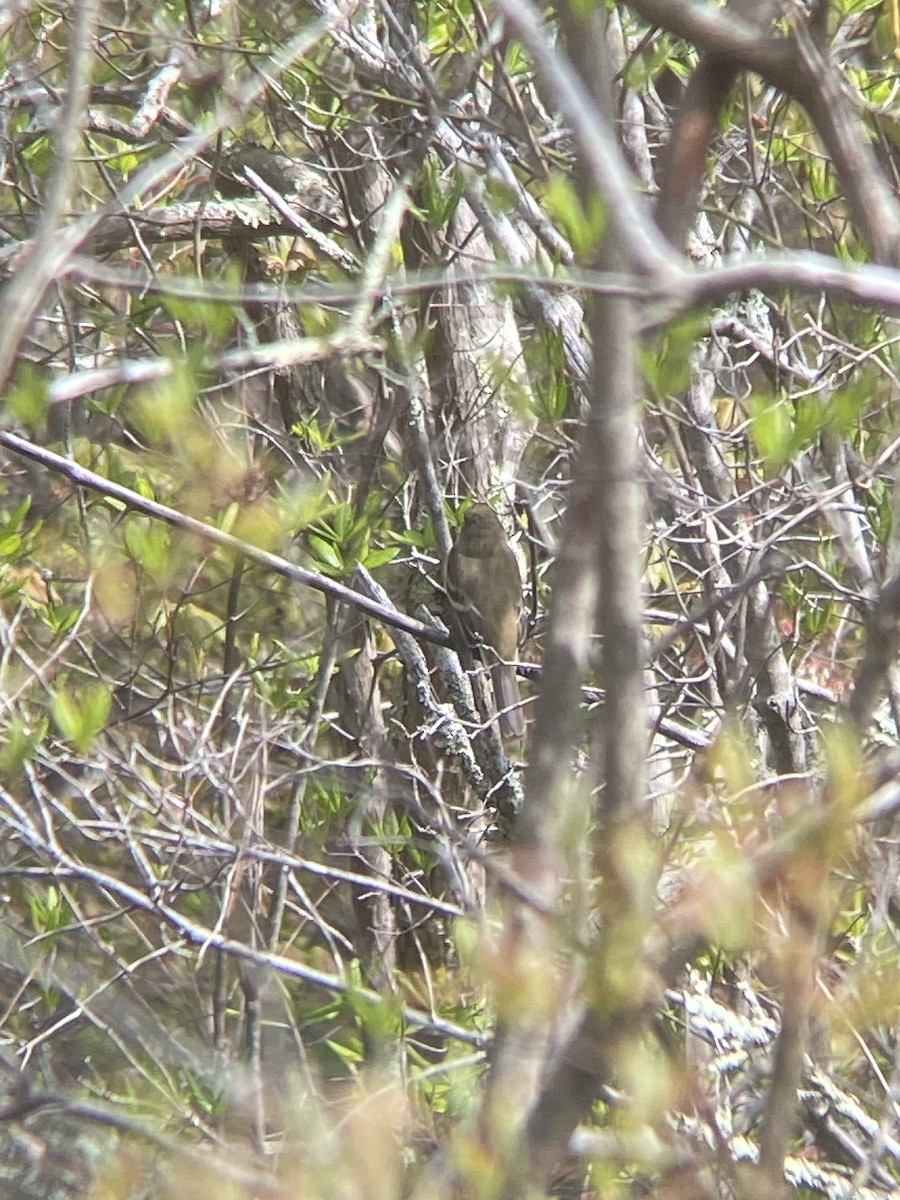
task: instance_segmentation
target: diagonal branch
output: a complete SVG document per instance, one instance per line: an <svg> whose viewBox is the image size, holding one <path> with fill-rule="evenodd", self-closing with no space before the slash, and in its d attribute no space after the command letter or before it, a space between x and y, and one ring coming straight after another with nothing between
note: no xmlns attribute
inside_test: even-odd
<svg viewBox="0 0 900 1200"><path fill-rule="evenodd" d="M446 631L423 623L375 601L317 572L296 565L283 558L161 503L147 499L131 489L107 479L76 463L10 432L0 430L0 446L65 476L79 487L93 491L125 505L131 509L198 537L204 542L233 551L291 580L345 602L393 627L404 630L413 636L446 646L450 646L450 638Z"/></svg>

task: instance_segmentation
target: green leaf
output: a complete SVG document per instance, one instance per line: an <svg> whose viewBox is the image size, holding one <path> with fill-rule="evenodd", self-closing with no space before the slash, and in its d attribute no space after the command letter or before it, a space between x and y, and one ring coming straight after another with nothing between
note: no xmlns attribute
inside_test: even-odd
<svg viewBox="0 0 900 1200"><path fill-rule="evenodd" d="M97 681L84 685L76 690L63 686L54 693L51 700L51 712L55 723L64 739L70 742L77 751L84 753L89 750L98 735L105 727L111 707L111 692L104 683Z"/></svg>
<svg viewBox="0 0 900 1200"><path fill-rule="evenodd" d="M325 1039L325 1044L338 1058L343 1065L347 1068L353 1068L361 1065L365 1062L365 1057L361 1049L341 1044L333 1039Z"/></svg>
<svg viewBox="0 0 900 1200"><path fill-rule="evenodd" d="M0 534L0 557L11 557L21 546L23 540L21 534L12 533L7 534Z"/></svg>
<svg viewBox="0 0 900 1200"><path fill-rule="evenodd" d="M308 542L313 555L322 566L330 570L344 571L344 563L336 546L331 542L320 536L313 534L308 534Z"/></svg>
<svg viewBox="0 0 900 1200"><path fill-rule="evenodd" d="M126 176L135 170L140 165L140 159L131 149L113 157L108 160L108 165L111 169L119 172Z"/></svg>
<svg viewBox="0 0 900 1200"><path fill-rule="evenodd" d="M5 731L3 744L0 748L0 777L7 779L15 779L19 777L25 764L32 758L36 749L40 746L47 732L48 723L45 717L40 718L30 727L17 713Z"/></svg>
<svg viewBox="0 0 900 1200"><path fill-rule="evenodd" d="M777 470L791 458L794 450L794 429L793 414L787 401L783 398L768 397L760 399L754 397L751 401L751 433L758 450L769 466Z"/></svg>
<svg viewBox="0 0 900 1200"><path fill-rule="evenodd" d="M384 548L369 550L363 559L360 560L362 565L371 570L373 570L390 562L396 558L399 551L397 547L384 547Z"/></svg>
<svg viewBox="0 0 900 1200"><path fill-rule="evenodd" d="M40 177L46 177L55 158L53 147L49 136L44 135L35 139L23 152L23 157L34 174Z"/></svg>
<svg viewBox="0 0 900 1200"><path fill-rule="evenodd" d="M544 205L559 221L576 254L583 255L593 250L601 240L607 224L606 211L599 194L593 194L585 205L570 178L562 173L554 173L551 177L544 199Z"/></svg>
<svg viewBox="0 0 900 1200"><path fill-rule="evenodd" d="M655 340L649 343L640 353L642 371L646 382L658 397L676 395L684 391L689 384L693 351L698 339L707 331L709 318L706 314L698 313L674 322Z"/></svg>
<svg viewBox="0 0 900 1200"><path fill-rule="evenodd" d="M73 627L79 617L79 609L74 606L69 606L50 602L45 610L46 620L55 637L59 637Z"/></svg>
<svg viewBox="0 0 900 1200"><path fill-rule="evenodd" d="M137 514L130 514L125 523L124 536L125 544L129 552L140 565L157 583L164 584L169 581L171 574L171 534L169 529L160 522Z"/></svg>
<svg viewBox="0 0 900 1200"><path fill-rule="evenodd" d="M7 392L5 410L18 421L28 426L39 427L43 426L49 406L48 381L45 375L33 364L25 362L20 365Z"/></svg>
<svg viewBox="0 0 900 1200"><path fill-rule="evenodd" d="M163 295L162 302L167 311L177 320L199 334L207 342L219 343L226 337L234 322L234 310L232 305L204 300L185 299L170 295Z"/></svg>
<svg viewBox="0 0 900 1200"><path fill-rule="evenodd" d="M158 380L140 392L130 406L130 416L143 436L156 446L170 444L177 449L182 449L195 429L194 418L195 400L199 387L192 365L190 361L177 364L170 375Z"/></svg>
<svg viewBox="0 0 900 1200"><path fill-rule="evenodd" d="M29 906L33 929L39 933L45 933L57 928L67 919L65 908L62 903L59 891L55 886L49 886L43 894L32 892L29 896Z"/></svg>

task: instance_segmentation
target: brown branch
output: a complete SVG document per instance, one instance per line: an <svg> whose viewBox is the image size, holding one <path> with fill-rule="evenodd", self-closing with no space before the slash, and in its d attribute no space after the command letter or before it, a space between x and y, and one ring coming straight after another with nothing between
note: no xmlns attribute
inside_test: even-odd
<svg viewBox="0 0 900 1200"><path fill-rule="evenodd" d="M289 209L281 213L268 203L244 199L235 201L220 200L174 204L168 207L148 210L109 213L95 220L89 213L78 220L94 223L81 248L84 254L103 257L132 246L136 229L145 245L154 245L193 240L197 236L206 240L244 239L258 241L287 234L297 234L300 216ZM7 250L0 266L0 277L6 278L15 275L31 252L32 242L25 241ZM75 269L80 271L84 266L83 258ZM342 265L350 265L348 256L342 260ZM304 232L311 227L304 221Z"/></svg>
<svg viewBox="0 0 900 1200"><path fill-rule="evenodd" d="M867 622L867 640L865 653L857 671L849 707L849 715L859 731L864 732L867 727L891 669L896 663L900 654L900 574L894 574L881 588L873 610Z"/></svg>
<svg viewBox="0 0 900 1200"><path fill-rule="evenodd" d="M740 59L734 54L707 50L690 80L676 114L670 138L662 157L660 194L657 205L656 218L661 230L677 249L683 249L685 238L695 222L710 143L718 131L721 110L740 72ZM755 0L733 0L728 6L728 21L744 22L745 14L761 33L772 17L772 3L757 4Z"/></svg>
<svg viewBox="0 0 900 1200"><path fill-rule="evenodd" d="M656 219L662 232L677 249L683 250L685 239L696 218L709 144L717 132L719 115L739 72L734 62L717 55L708 55L703 58L690 81L677 111L669 141L662 157L660 190L656 210Z"/></svg>
<svg viewBox="0 0 900 1200"><path fill-rule="evenodd" d="M249 202L212 201L202 204L198 202L174 205L166 209L110 214L83 247L89 254L106 255L133 244L133 228L138 227L142 239L147 245L192 240L197 234L204 239L244 238L261 241L267 238L296 233L296 222L266 205L260 205L267 215L257 224L252 224L240 209Z"/></svg>
<svg viewBox="0 0 900 1200"><path fill-rule="evenodd" d="M123 905L161 921L194 946L213 949L247 963L270 969L286 977L302 980L338 995L351 994L369 1003L380 1006L384 997L353 980L319 970L293 958L257 950L247 944L226 936L179 912L158 895L154 897L109 873L70 856L55 839L47 840L34 824L27 827L18 831L22 842L50 858L61 872L67 872L96 888L100 894L117 898ZM480 1046L486 1041L484 1035L471 1032L453 1022L403 1004L396 1009L410 1025L417 1028L430 1029L466 1044Z"/></svg>
<svg viewBox="0 0 900 1200"><path fill-rule="evenodd" d="M76 486L96 492L143 514L194 535L207 543L221 547L241 555L289 579L345 602L393 627L404 630L413 636L446 646L451 642L446 631L432 627L385 606L319 573L296 565L285 559L161 503L146 499L133 490L111 481L70 460L7 431L0 431L0 444L12 452L69 478Z"/></svg>
<svg viewBox="0 0 900 1200"><path fill-rule="evenodd" d="M443 291L474 283L521 286L539 285L550 291L569 293L575 290L642 301L647 305L639 331L643 336L663 328L694 309L715 306L734 294L756 289L768 293L789 289L834 295L890 313L900 311L900 273L892 268L862 264L847 264L825 254L804 251L762 258L746 257L721 263L710 269L680 269L663 281L638 280L634 275L575 268L552 275L533 267L488 264L449 275L445 268L409 272L404 279L390 279L390 295L395 299L428 290ZM225 303L313 304L340 307L359 299L359 288L353 283L330 284L315 280L298 287L257 284L241 287L219 282L173 277L158 281L141 269L125 271L78 256L72 259L67 275L137 291L164 286L166 293L187 299L216 300ZM0 277L6 273L9 260L0 258ZM265 235L254 230L254 239Z"/></svg>
<svg viewBox="0 0 900 1200"><path fill-rule="evenodd" d="M675 0L629 0L629 7L646 21L689 40L700 50L734 63L734 70L750 70L804 105L831 159L858 226L879 262L896 264L900 258L900 209L879 167L865 129L845 93L841 77L831 60L825 56L805 27L797 23L787 37L765 38L750 24L735 17L731 11Z"/></svg>
<svg viewBox="0 0 900 1200"><path fill-rule="evenodd" d="M819 952L818 922L810 898L798 898L797 911L789 914L787 942L781 992L781 1024L774 1050L771 1084L764 1103L759 1142L759 1169L766 1195L775 1200L788 1194L784 1178L784 1163L788 1148L794 1136L798 1113L798 1091L802 1078L805 1052L808 1043L810 1015L816 987L815 973Z"/></svg>

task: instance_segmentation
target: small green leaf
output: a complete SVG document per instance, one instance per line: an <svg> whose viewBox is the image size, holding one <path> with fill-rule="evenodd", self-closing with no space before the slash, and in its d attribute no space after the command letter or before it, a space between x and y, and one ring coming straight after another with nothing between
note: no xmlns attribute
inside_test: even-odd
<svg viewBox="0 0 900 1200"><path fill-rule="evenodd" d="M79 609L73 606L60 605L50 602L45 611L46 620L55 637L59 637L73 627L79 617Z"/></svg>
<svg viewBox="0 0 900 1200"><path fill-rule="evenodd" d="M369 550L364 559L361 559L361 564L365 566L368 570L373 570L390 562L396 558L399 551L397 547L386 547L378 549Z"/></svg>
<svg viewBox="0 0 900 1200"><path fill-rule="evenodd" d="M144 498L150 500L155 500L155 495L154 490L149 480L142 476L137 476L133 481L132 486L135 491Z"/></svg>
<svg viewBox="0 0 900 1200"><path fill-rule="evenodd" d="M108 166L112 169L118 171L127 176L137 168L140 162L139 157L131 151L128 151L109 159Z"/></svg>
<svg viewBox="0 0 900 1200"><path fill-rule="evenodd" d="M98 681L84 685L76 691L65 685L57 690L51 699L51 714L62 736L73 745L76 750L83 753L89 750L98 735L106 725L111 707L111 692L104 683Z"/></svg>
<svg viewBox="0 0 900 1200"><path fill-rule="evenodd" d="M170 295L164 295L162 299L163 305L174 318L198 333L205 340L219 342L227 335L234 322L234 308L229 304L203 300L185 299Z"/></svg>
<svg viewBox="0 0 900 1200"><path fill-rule="evenodd" d="M550 180L544 199L544 206L557 217L576 254L583 255L594 249L600 241L607 225L606 212L599 194L592 195L585 205L570 179L561 173L554 173Z"/></svg>
<svg viewBox="0 0 900 1200"><path fill-rule="evenodd" d="M794 448L794 425L792 412L786 399L768 397L761 400L754 399L751 403L751 432L758 450L769 466L777 470L791 458Z"/></svg>
<svg viewBox="0 0 900 1200"><path fill-rule="evenodd" d="M0 747L0 778L14 779L19 777L24 766L33 756L35 751L45 737L47 729L47 718L41 718L31 727L25 723L19 715L15 715L5 732L3 743Z"/></svg>
<svg viewBox="0 0 900 1200"><path fill-rule="evenodd" d="M43 178L48 174L51 166L55 159L54 150L49 136L45 135L35 139L23 152L23 156L31 171L36 175Z"/></svg>
<svg viewBox="0 0 900 1200"><path fill-rule="evenodd" d="M6 411L18 421L26 425L38 427L43 425L49 406L48 381L43 373L33 364L25 362L20 365L7 392L5 405Z"/></svg>
<svg viewBox="0 0 900 1200"><path fill-rule="evenodd" d="M42 894L32 892L29 897L29 904L32 926L36 932L46 932L58 927L65 918L65 914L58 888L51 886Z"/></svg>
<svg viewBox="0 0 900 1200"><path fill-rule="evenodd" d="M320 536L313 534L308 534L308 542L311 550L321 565L331 570L343 571L344 563L336 546L331 542Z"/></svg>
<svg viewBox="0 0 900 1200"><path fill-rule="evenodd" d="M674 322L656 339L647 343L640 355L642 371L647 383L658 397L676 395L685 390L689 384L693 349L699 338L703 336L708 325L708 315L700 313Z"/></svg>
<svg viewBox="0 0 900 1200"><path fill-rule="evenodd" d="M126 520L124 534L125 544L129 552L145 571L158 583L167 583L171 573L171 532L160 522L132 513Z"/></svg>

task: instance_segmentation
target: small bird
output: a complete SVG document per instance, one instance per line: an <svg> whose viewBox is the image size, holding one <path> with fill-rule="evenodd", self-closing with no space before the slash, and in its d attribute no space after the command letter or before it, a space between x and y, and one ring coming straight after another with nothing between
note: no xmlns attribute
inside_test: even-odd
<svg viewBox="0 0 900 1200"><path fill-rule="evenodd" d="M294 159L255 142L242 142L222 152L217 163L213 184L223 198L233 198L257 194L258 190L244 171L249 168L277 193L296 198L302 212L313 222L330 229L345 228L346 224L340 199L324 172L301 159Z"/></svg>
<svg viewBox="0 0 900 1200"><path fill-rule="evenodd" d="M496 700L499 708L501 733L506 737L521 738L525 729L514 662L517 656L523 602L521 577L518 560L508 541L503 525L490 506L484 503L476 503L468 510L447 561L446 580L448 594L467 633L492 653L492 676Z"/></svg>

